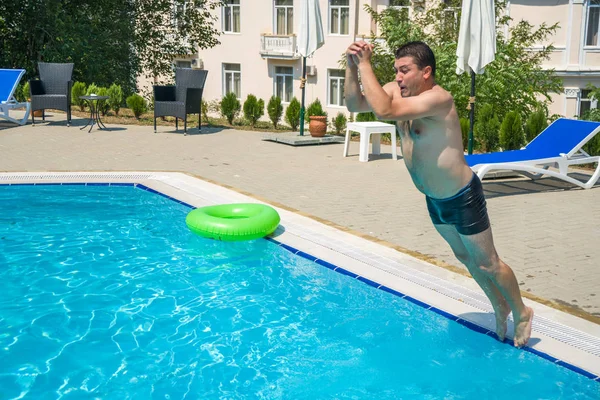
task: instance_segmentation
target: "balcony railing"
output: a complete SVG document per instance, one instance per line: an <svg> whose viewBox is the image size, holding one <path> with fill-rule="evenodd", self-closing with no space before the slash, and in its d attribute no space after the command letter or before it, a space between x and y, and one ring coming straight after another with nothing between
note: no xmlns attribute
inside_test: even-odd
<svg viewBox="0 0 600 400"><path fill-rule="evenodd" d="M261 37L261 48L260 53L262 57L267 58L292 59L297 59L300 57L296 50L296 35L281 35L263 34Z"/></svg>

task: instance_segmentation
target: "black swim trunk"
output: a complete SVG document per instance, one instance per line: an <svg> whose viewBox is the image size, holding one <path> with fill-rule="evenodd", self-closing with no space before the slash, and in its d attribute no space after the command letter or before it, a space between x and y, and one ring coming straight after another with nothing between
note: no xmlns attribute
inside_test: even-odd
<svg viewBox="0 0 600 400"><path fill-rule="evenodd" d="M451 197L443 199L436 199L426 196L427 207L433 224L437 225L441 225L445 224L454 226L461 235L473 235L485 231L490 225L486 207L486 203L481 182L477 175L473 174L471 181L455 195Z"/></svg>

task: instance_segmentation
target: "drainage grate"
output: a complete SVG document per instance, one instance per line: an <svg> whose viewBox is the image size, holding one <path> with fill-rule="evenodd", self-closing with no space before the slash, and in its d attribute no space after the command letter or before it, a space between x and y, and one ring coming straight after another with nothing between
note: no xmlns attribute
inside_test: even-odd
<svg viewBox="0 0 600 400"><path fill-rule="evenodd" d="M14 174L0 174L0 181L37 181L60 180L104 180L109 179L133 181L150 179L155 175L151 174L119 173L48 173Z"/></svg>

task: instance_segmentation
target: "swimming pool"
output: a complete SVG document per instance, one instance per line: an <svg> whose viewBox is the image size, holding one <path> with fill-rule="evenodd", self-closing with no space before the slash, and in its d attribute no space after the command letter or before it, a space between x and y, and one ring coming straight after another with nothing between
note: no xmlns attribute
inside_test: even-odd
<svg viewBox="0 0 600 400"><path fill-rule="evenodd" d="M517 350L412 303L293 254L269 240L259 240L243 243L225 243L200 239L189 232L183 223L189 208L169 199L129 186L0 186L0 281L3 285L0 300L0 397L13 398L25 393L32 398L84 397L92 395L107 398L299 398L496 398L509 392L528 398L598 398L600 383L529 353Z"/></svg>

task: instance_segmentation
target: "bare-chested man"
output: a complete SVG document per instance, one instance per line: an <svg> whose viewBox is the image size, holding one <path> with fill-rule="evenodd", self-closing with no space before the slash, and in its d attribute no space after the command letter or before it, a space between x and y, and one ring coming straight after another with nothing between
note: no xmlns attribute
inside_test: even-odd
<svg viewBox="0 0 600 400"><path fill-rule="evenodd" d="M533 310L524 305L514 273L498 256L494 244L481 183L465 161L459 120L451 94L435 83L436 64L432 50L424 42L410 42L396 50L394 66L396 79L382 87L378 82L371 67L372 45L360 40L349 46L346 53L347 63L345 86L345 97L348 110L352 112L362 112L373 111L380 119L396 121L401 135L402 154L414 184L426 197L427 207L435 228L450 245L455 255L467 268L488 297L495 311L497 337L504 342L507 328L506 320L511 311L515 322L514 345L520 347L525 346L530 338ZM358 71L362 82L363 94L359 86Z"/></svg>

